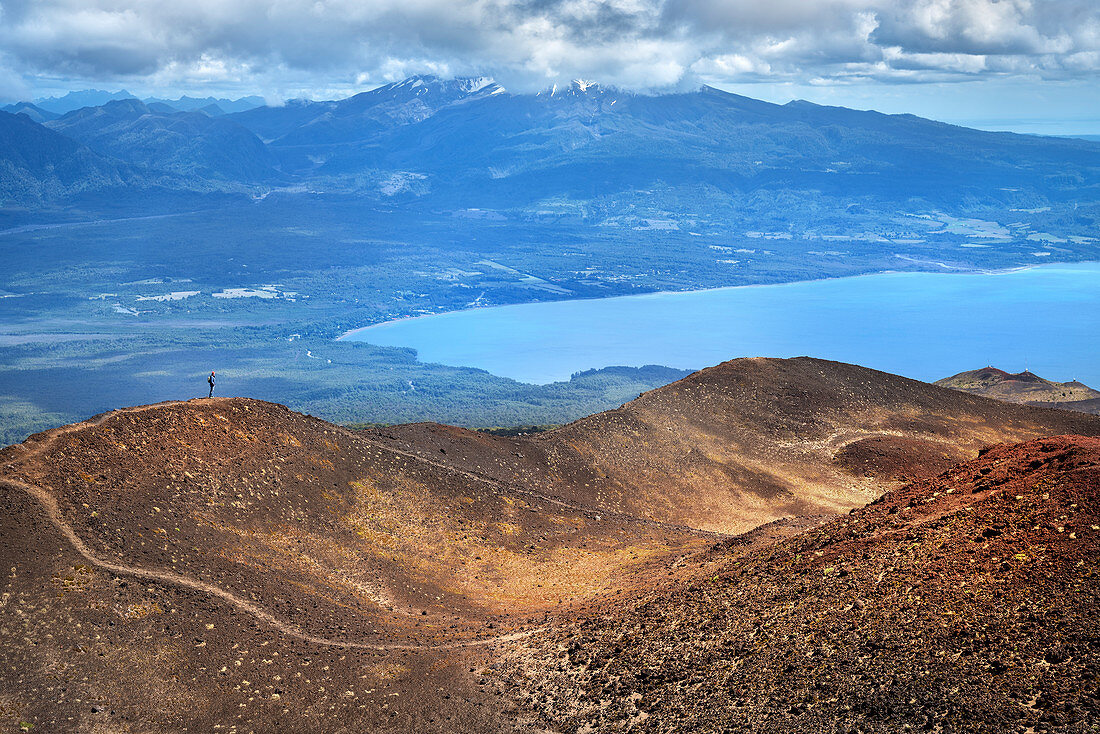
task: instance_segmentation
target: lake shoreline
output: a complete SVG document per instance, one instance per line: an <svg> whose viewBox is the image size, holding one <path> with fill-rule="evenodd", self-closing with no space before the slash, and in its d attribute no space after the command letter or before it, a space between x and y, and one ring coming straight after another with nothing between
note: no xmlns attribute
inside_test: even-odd
<svg viewBox="0 0 1100 734"><path fill-rule="evenodd" d="M696 293L779 286L863 278L882 275L910 273L915 274L923 273L949 275L996 275L1013 273L1049 266L1100 263L1100 261L1069 261L1061 262L1040 263L994 269L977 269L944 271L930 270L896 270L888 269L853 275L830 276L800 280L783 281L774 283L755 283L740 285L678 290L665 290L584 298L568 298L549 301L527 301L489 306L460 309L400 317L348 330L337 337L333 341L368 341L364 339L348 339L353 335L386 325L470 311L486 310L524 305L569 302L600 301L613 299L673 294Z"/></svg>
<svg viewBox="0 0 1100 734"><path fill-rule="evenodd" d="M804 355L858 364L928 382L990 362L1009 368L1023 363L1055 377L1078 376L1100 383L1100 351L1091 335L1100 332L1100 262L1035 264L1027 267L965 273L916 271L894 271L776 284L756 284L686 291L664 291L596 299L566 299L470 309L392 321L355 331L347 340L415 350L420 362L479 369L528 384L546 384L564 380L575 372L612 366L660 365L677 369L696 369L740 356L786 357Z"/></svg>

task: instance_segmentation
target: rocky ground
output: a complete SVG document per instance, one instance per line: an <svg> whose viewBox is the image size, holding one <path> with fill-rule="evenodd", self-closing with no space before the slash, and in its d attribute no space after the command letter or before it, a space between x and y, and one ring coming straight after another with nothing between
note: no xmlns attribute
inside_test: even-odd
<svg viewBox="0 0 1100 734"><path fill-rule="evenodd" d="M511 652L509 672L494 684L547 726L570 731L1094 731L1100 721L1100 439L1062 436L992 449L938 477L905 486L865 508L767 548L748 551L719 545L726 564L690 587L606 607L587 618L558 623L521 643Z"/></svg>
<svg viewBox="0 0 1100 734"><path fill-rule="evenodd" d="M800 360L736 360L643 396L619 409L530 437L497 437L429 423L354 432L258 400L210 399L126 409L41 434L0 453L0 727L39 731L292 731L897 730L901 728L1091 731L1094 709L1098 439L1077 436L1015 442L1063 433L1100 435L1100 418L1011 405L848 365Z"/></svg>
<svg viewBox="0 0 1100 734"><path fill-rule="evenodd" d="M413 424L370 431L372 438L385 445L591 507L726 533L740 533L780 517L842 512L866 504L897 483L946 468L956 461L972 458L986 445L1065 433L1095 434L1099 419L1059 410L1030 408L953 391L858 366L809 358L732 360L643 395L620 408L591 416L559 429L524 438L502 439L435 424Z"/></svg>

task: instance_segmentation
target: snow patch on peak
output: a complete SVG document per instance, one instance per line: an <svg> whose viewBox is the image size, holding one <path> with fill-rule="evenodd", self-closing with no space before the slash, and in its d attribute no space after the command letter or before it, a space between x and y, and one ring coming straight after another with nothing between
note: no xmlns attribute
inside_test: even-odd
<svg viewBox="0 0 1100 734"><path fill-rule="evenodd" d="M472 94L476 93L496 84L495 80L490 77L483 76L479 77L474 77L458 79L456 81L462 91Z"/></svg>
<svg viewBox="0 0 1100 734"><path fill-rule="evenodd" d="M455 95L472 95L480 93L496 93L503 89L490 77L486 76L443 79L434 75L414 75L403 80L386 85L383 89L392 90L400 90L421 95L427 91Z"/></svg>
<svg viewBox="0 0 1100 734"><path fill-rule="evenodd" d="M536 97L544 94L550 97L579 97L591 94L601 94L603 90L598 82L585 79L574 79L568 86L564 86L554 83L543 91L536 93Z"/></svg>
<svg viewBox="0 0 1100 734"><path fill-rule="evenodd" d="M395 89L407 88L411 89L428 85L439 80L435 77L430 75L414 75L399 81L391 83L384 88Z"/></svg>

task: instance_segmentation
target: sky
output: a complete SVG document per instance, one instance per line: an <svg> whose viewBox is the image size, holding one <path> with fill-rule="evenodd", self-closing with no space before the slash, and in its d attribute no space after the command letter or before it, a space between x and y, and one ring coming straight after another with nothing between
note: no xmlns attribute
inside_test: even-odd
<svg viewBox="0 0 1100 734"><path fill-rule="evenodd" d="M126 89L141 96L241 96L258 93L273 102L295 97L338 98L417 74L492 76L512 92L534 91L578 77L645 93L692 89L704 84L779 103L795 99L889 112L904 112L981 127L1057 134L1100 133L1100 0L185 0L0 0L0 100L33 99L85 88Z"/></svg>

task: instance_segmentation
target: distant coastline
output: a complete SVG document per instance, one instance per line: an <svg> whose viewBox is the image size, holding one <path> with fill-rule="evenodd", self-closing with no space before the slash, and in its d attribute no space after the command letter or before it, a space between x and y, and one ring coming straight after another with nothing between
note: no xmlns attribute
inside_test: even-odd
<svg viewBox="0 0 1100 734"><path fill-rule="evenodd" d="M770 283L760 283L681 290L663 290L630 294L618 294L600 297L567 298L541 301L527 301L457 309L432 313L403 316L348 330L336 337L335 341L367 341L348 337L385 325L471 311L526 305L567 302L591 301L675 294L698 293L788 285L798 283L810 283L841 280L849 280L893 274L986 275L999 275L1025 271L1037 268L1048 268L1065 265L1100 264L1100 261L1082 261L1041 263L1001 268L986 269L982 268L953 270L899 270L887 269L853 275L832 276Z"/></svg>
<svg viewBox="0 0 1100 734"><path fill-rule="evenodd" d="M921 380L934 380L977 363L1016 364L1022 360L1050 374L1069 372L1100 383L1100 351L1092 338L1100 329L1100 261L1046 264L968 273L916 271L895 271L802 281L626 295L608 298L532 302L433 314L442 318L411 317L353 331L346 340L415 350L419 362L482 370L524 383L540 384L561 381L576 371L618 365L656 364L678 369L695 369L739 356L785 357L807 355L864 365Z"/></svg>

